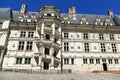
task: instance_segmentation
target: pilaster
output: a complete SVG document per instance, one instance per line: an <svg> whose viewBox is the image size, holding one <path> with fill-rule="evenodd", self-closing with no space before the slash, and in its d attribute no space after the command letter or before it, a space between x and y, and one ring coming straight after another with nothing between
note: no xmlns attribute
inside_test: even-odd
<svg viewBox="0 0 120 80"><path fill-rule="evenodd" d="M41 38L43 41L44 37L44 28L45 24L43 23L42 22L41 29Z"/></svg>

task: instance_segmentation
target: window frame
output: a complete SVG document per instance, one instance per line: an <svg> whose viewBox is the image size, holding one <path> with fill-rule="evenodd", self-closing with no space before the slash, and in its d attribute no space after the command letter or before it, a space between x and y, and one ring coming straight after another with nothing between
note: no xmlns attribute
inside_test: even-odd
<svg viewBox="0 0 120 80"><path fill-rule="evenodd" d="M16 60L16 64L22 64L22 58L18 58L17 56Z"/></svg>
<svg viewBox="0 0 120 80"><path fill-rule="evenodd" d="M31 64L31 58L25 58L25 60L24 64Z"/></svg>
<svg viewBox="0 0 120 80"><path fill-rule="evenodd" d="M101 52L106 52L106 50L105 43L100 43L101 48Z"/></svg>
<svg viewBox="0 0 120 80"><path fill-rule="evenodd" d="M25 38L26 36L26 31L21 31L20 36L21 38Z"/></svg>
<svg viewBox="0 0 120 80"><path fill-rule="evenodd" d="M26 51L31 51L33 47L33 42L31 41L27 41L26 47Z"/></svg>
<svg viewBox="0 0 120 80"><path fill-rule="evenodd" d="M24 50L25 42L26 41L19 41L18 48L18 50L22 50L23 51Z"/></svg>

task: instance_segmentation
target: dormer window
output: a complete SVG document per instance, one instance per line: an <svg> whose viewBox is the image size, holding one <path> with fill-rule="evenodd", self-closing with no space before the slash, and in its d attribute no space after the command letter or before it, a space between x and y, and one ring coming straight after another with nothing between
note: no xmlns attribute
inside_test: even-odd
<svg viewBox="0 0 120 80"><path fill-rule="evenodd" d="M68 17L64 16L63 18L64 20L68 20Z"/></svg>
<svg viewBox="0 0 120 80"><path fill-rule="evenodd" d="M46 15L50 17L52 15L49 13Z"/></svg>
<svg viewBox="0 0 120 80"><path fill-rule="evenodd" d="M100 17L96 17L96 21L99 22L101 21Z"/></svg>
<svg viewBox="0 0 120 80"><path fill-rule="evenodd" d="M54 13L51 13L51 16L54 16Z"/></svg>
<svg viewBox="0 0 120 80"><path fill-rule="evenodd" d="M96 17L95 20L95 25L103 25L103 23L101 21L100 17Z"/></svg>
<svg viewBox="0 0 120 80"><path fill-rule="evenodd" d="M83 24L88 24L88 22L86 16L82 16L81 21L80 23Z"/></svg>
<svg viewBox="0 0 120 80"><path fill-rule="evenodd" d="M25 18L29 18L29 14L25 14L24 17Z"/></svg>
<svg viewBox="0 0 120 80"><path fill-rule="evenodd" d="M107 26L111 26L112 25L110 17L107 17L105 20L105 25Z"/></svg>
<svg viewBox="0 0 120 80"><path fill-rule="evenodd" d="M86 16L82 16L82 21L86 21L86 19L87 21Z"/></svg>
<svg viewBox="0 0 120 80"><path fill-rule="evenodd" d="M47 13L44 13L44 16L47 16Z"/></svg>
<svg viewBox="0 0 120 80"><path fill-rule="evenodd" d="M36 18L36 14L33 13L31 16L32 19L35 19Z"/></svg>
<svg viewBox="0 0 120 80"><path fill-rule="evenodd" d="M110 18L106 18L105 22L106 20L106 22L110 22Z"/></svg>
<svg viewBox="0 0 120 80"><path fill-rule="evenodd" d="M64 16L63 18L65 20L61 22L64 23L70 24L70 20L69 22L68 17Z"/></svg>

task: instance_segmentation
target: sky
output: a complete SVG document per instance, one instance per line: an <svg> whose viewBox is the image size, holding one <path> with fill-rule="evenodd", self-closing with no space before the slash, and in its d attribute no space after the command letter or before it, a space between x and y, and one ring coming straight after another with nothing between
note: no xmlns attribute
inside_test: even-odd
<svg viewBox="0 0 120 80"><path fill-rule="evenodd" d="M57 8L61 10L62 13L66 13L68 12L68 8L74 6L76 7L76 11L77 13L88 14L102 14L107 15L107 11L110 9L112 9L114 13L114 14L119 15L120 15L120 0L0 0L0 8L13 8L11 9L19 11L21 7L22 2L23 3L26 3L27 5L27 11L38 11L42 6L47 5L53 5L57 7Z"/></svg>

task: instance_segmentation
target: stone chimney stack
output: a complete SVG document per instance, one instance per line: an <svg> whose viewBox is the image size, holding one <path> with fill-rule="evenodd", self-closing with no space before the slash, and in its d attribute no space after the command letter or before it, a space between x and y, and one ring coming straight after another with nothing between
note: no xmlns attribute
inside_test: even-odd
<svg viewBox="0 0 120 80"><path fill-rule="evenodd" d="M76 14L76 7L74 5L72 8L72 13L75 14Z"/></svg>
<svg viewBox="0 0 120 80"><path fill-rule="evenodd" d="M74 20L76 20L76 7L74 6L72 7L72 11L73 15L72 13L73 19Z"/></svg>
<svg viewBox="0 0 120 80"><path fill-rule="evenodd" d="M19 12L20 16L24 16L24 15L26 12L26 4L24 2L21 6L20 13Z"/></svg>
<svg viewBox="0 0 120 80"><path fill-rule="evenodd" d="M113 11L110 9L108 12L109 17L110 16L114 16Z"/></svg>
<svg viewBox="0 0 120 80"><path fill-rule="evenodd" d="M71 8L68 9L68 14L71 15L73 14L71 13L73 13Z"/></svg>
<svg viewBox="0 0 120 80"><path fill-rule="evenodd" d="M72 17L74 21L76 18L76 7L74 5L73 7L68 9L68 13L69 17Z"/></svg>

